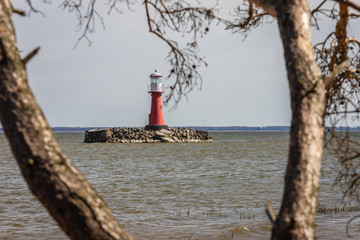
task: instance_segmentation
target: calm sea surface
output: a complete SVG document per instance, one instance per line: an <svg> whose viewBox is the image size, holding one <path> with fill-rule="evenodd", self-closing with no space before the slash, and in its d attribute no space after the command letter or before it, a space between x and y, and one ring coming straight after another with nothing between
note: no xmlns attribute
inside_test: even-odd
<svg viewBox="0 0 360 240"><path fill-rule="evenodd" d="M284 132L209 132L214 139L214 143L140 144L106 144L100 143L82 144L84 133L56 133L59 142L65 153L76 167L84 174L106 201L121 224L137 239L153 240L164 239L270 239L270 224L264 213L264 206L268 201L277 211L282 197L284 171L286 166L288 143L288 134ZM4 134L0 132L0 239L68 239L37 200L29 192L10 151ZM345 226L348 220L360 212L338 213L319 214L317 218L317 239L347 239ZM322 167L322 177L320 189L320 202L328 204L341 204L341 194L338 188L332 186L336 173L336 160L325 154ZM358 221L353 227L352 234L360 230Z"/></svg>

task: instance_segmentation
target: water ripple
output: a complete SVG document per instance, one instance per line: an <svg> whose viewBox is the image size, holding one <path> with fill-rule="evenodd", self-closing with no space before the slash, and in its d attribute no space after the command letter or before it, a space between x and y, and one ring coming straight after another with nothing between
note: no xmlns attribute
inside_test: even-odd
<svg viewBox="0 0 360 240"><path fill-rule="evenodd" d="M82 144L83 133L57 133L57 138L65 153L101 194L123 226L138 239L221 239L268 239L270 234L270 225L264 214L264 206L268 201L277 209L281 200L283 185L283 178L287 159L288 135L283 132L213 132L214 143L182 144ZM33 196L29 192L10 151L4 135L0 133L0 239L62 239L66 238L56 224ZM334 175L332 162L324 160L320 199L338 199L342 197L337 190L331 187ZM320 237L332 236L331 232L337 231L331 224L331 216L320 216L318 229Z"/></svg>

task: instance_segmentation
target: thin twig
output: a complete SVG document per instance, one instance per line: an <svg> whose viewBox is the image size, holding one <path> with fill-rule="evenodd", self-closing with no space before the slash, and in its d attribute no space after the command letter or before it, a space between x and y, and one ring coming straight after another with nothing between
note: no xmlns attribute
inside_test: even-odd
<svg viewBox="0 0 360 240"><path fill-rule="evenodd" d="M28 62L37 54L40 49L40 47L38 47L36 48L29 53L24 59L22 59L23 64L25 64L26 66L27 62Z"/></svg>
<svg viewBox="0 0 360 240"><path fill-rule="evenodd" d="M268 203L267 202L265 211L273 227L275 225L276 221L276 215L270 203Z"/></svg>

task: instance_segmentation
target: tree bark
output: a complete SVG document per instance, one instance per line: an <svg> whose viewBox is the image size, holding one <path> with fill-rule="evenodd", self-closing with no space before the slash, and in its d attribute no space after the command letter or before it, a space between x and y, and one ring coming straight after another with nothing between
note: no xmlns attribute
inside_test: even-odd
<svg viewBox="0 0 360 240"><path fill-rule="evenodd" d="M128 233L119 226L106 204L78 170L73 166L62 152L49 126L28 85L25 65L20 58L16 44L15 34L13 24L11 19L12 11L10 0L0 0L0 119L14 155L25 179L31 191L47 209L67 235L74 239L132 239Z"/></svg>
<svg viewBox="0 0 360 240"><path fill-rule="evenodd" d="M325 100L325 89L320 70L317 64L312 50L310 16L310 12L306 1L302 0L293 0L283 1L279 0L276 4L278 23L283 44L291 101L292 116L288 162L285 178L285 186L281 208L272 231L272 239L314 239L315 227L315 217L318 198L320 169L323 147Z"/></svg>
<svg viewBox="0 0 360 240"><path fill-rule="evenodd" d="M275 4L276 0L250 0L248 1L260 7L270 15L275 18L276 18L276 13Z"/></svg>

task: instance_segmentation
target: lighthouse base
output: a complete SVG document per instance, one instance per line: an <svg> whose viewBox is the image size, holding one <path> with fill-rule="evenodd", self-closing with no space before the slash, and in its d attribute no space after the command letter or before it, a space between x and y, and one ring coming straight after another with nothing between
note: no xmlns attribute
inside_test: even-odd
<svg viewBox="0 0 360 240"><path fill-rule="evenodd" d="M145 128L145 130L155 130L168 129L168 125L146 125Z"/></svg>
<svg viewBox="0 0 360 240"><path fill-rule="evenodd" d="M203 131L192 129L177 127L171 127L167 129L155 130L146 130L143 128L134 127L134 128L125 127L121 128L93 129L85 132L84 143L102 142L113 143L198 143L211 142L214 140L209 136L207 131Z"/></svg>

